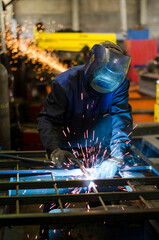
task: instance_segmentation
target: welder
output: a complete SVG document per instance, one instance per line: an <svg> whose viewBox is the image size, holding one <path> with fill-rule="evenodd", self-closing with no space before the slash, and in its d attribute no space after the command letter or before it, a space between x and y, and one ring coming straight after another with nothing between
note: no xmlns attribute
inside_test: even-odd
<svg viewBox="0 0 159 240"><path fill-rule="evenodd" d="M108 152L95 167L96 178L102 178L113 177L124 164L124 156L128 154L131 147L131 139L132 123L131 108L128 102L128 95L129 81L126 76L129 66L131 57L126 55L122 49L117 45L109 41L101 43L94 45L90 51L86 64L73 67L57 76L53 81L51 87L51 91L47 97L45 106L38 117L38 128L42 142L49 158L53 161L54 166L58 168L64 167L65 168L69 165L70 161L74 162L76 152L73 150L78 149L87 148L93 146L101 148L104 152Z"/></svg>

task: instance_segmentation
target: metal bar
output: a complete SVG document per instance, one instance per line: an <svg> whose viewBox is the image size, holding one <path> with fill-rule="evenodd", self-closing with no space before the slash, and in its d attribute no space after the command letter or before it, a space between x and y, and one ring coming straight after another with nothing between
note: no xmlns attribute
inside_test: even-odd
<svg viewBox="0 0 159 240"><path fill-rule="evenodd" d="M49 174L51 172L55 173L56 172L58 173L55 175L61 174L59 173L65 171L63 170L58 170L56 169L52 170L48 170L42 169L44 170L20 170L18 171L14 170L0 171L0 175L4 175L7 176L11 175L13 176L17 174L15 173L19 172L20 175L31 174L35 173L36 174ZM151 166L139 166L137 167L131 167L121 170L124 171L142 171L144 170L153 171L153 167ZM74 170L69 170L69 171L66 171L66 176L70 175L69 172L70 171L70 173ZM146 160L149 161L149 165L151 163L146 157ZM154 166L155 171L157 171L157 170ZM156 175L159 175L159 171L158 174ZM63 176L65 176L64 173Z"/></svg>
<svg viewBox="0 0 159 240"><path fill-rule="evenodd" d="M147 201L144 199L142 195L139 195L139 198L144 204L147 208L151 208ZM128 181L128 184L135 193L136 191L136 190L134 186Z"/></svg>
<svg viewBox="0 0 159 240"><path fill-rule="evenodd" d="M91 182L91 180L71 180L65 181L67 180L48 181L44 181L40 180L42 181L33 181L19 182L19 189L35 189L48 188L52 188L52 184L56 183L57 188L79 187L88 187ZM127 185L128 180L129 181L133 184L138 185L152 185L159 184L159 177L149 177L147 178L129 178L109 179L100 179L94 180L94 182L98 187L105 186L123 186ZM12 189L15 189L16 187L16 182L0 182L0 191Z"/></svg>
<svg viewBox="0 0 159 240"><path fill-rule="evenodd" d="M105 204L100 194L98 197L100 202L102 205L105 211L109 210L108 209ZM95 186L94 182L93 185L94 185L93 188L95 192L95 193L99 193L96 187Z"/></svg>
<svg viewBox="0 0 159 240"><path fill-rule="evenodd" d="M150 223L156 231L158 234L159 232L159 225L158 221L154 220L150 219L152 220L149 220ZM151 206L148 202L148 201L145 200L142 195L139 195L139 198L145 206L149 209L153 208ZM129 182L128 181L129 186L133 189L132 190L136 192L136 190L134 186Z"/></svg>
<svg viewBox="0 0 159 240"><path fill-rule="evenodd" d="M130 222L135 221L135 223L141 220L151 219L155 219L159 217L159 208L154 208L156 209L138 209L111 211L94 211L86 212L88 211L76 212L54 213L53 214L45 213L22 214L16 215L17 214L12 214L0 215L0 225L2 226L15 225L39 225L43 223L46 225L47 224L51 224L51 225L64 227L68 225L72 225L82 223L82 224L95 222L105 221L110 223L112 221L114 222L126 220Z"/></svg>
<svg viewBox="0 0 159 240"><path fill-rule="evenodd" d="M159 176L159 167L155 167L157 166L154 164L144 155L136 148L134 146L130 149L132 149L132 151L142 159L145 161L143 162L146 162L149 166L150 170L154 171L155 173L155 174Z"/></svg>
<svg viewBox="0 0 159 240"><path fill-rule="evenodd" d="M154 191L146 191L126 192L110 192L90 193L70 194L60 194L36 195L27 195L11 196L0 196L0 204L3 205L10 204L14 204L17 199L23 204L40 203L44 203L56 201L57 201L59 197L62 201L73 202L95 201L96 201L96 203L99 196L100 196L106 201L111 201L130 200L138 200L140 195L141 195L147 200L155 200L159 199L159 191L158 190Z"/></svg>
<svg viewBox="0 0 159 240"><path fill-rule="evenodd" d="M26 172L22 170L18 171L14 170L13 171L9 171L8 174L6 170L6 172L2 171L2 175L0 170L0 178L5 178L16 177L17 172L19 172L20 176L22 177L26 176L24 177L30 176L45 175L49 175L50 173L50 172L43 170L44 171L40 170L39 171L33 170L28 170L28 172L24 173Z"/></svg>
<svg viewBox="0 0 159 240"><path fill-rule="evenodd" d="M16 191L16 198L17 196L16 203L16 213L19 214L19 198L18 200L19 194L19 184L18 186L19 180L19 174L17 171L17 178ZM17 162L17 170L19 170L19 166Z"/></svg>
<svg viewBox="0 0 159 240"><path fill-rule="evenodd" d="M157 220L153 219L149 219L150 224L151 224L158 234L159 234L159 222Z"/></svg>
<svg viewBox="0 0 159 240"><path fill-rule="evenodd" d="M45 160L45 157L46 151L42 150L34 151L20 151L8 150L6 151L1 151L1 154L7 154L13 156L24 157L31 158L29 157L34 158L42 158L42 156Z"/></svg>
<svg viewBox="0 0 159 240"><path fill-rule="evenodd" d="M60 207L62 214L64 211L63 210L63 206L60 198L58 198L58 203ZM59 196L59 193L55 182L53 185L57 195ZM54 180L53 172L51 172L52 182L54 182L55 178Z"/></svg>
<svg viewBox="0 0 159 240"><path fill-rule="evenodd" d="M21 175L25 175L34 174L32 175L41 174L50 174L51 172L51 170L46 170L42 169L44 170L14 170L0 171L0 175L5 175L9 176L11 175L13 176L17 174L17 172Z"/></svg>
<svg viewBox="0 0 159 240"><path fill-rule="evenodd" d="M3 159L11 159L18 160L28 163L35 165L34 164L38 165L38 164L42 166L44 165L48 165L47 166L51 163L50 162L49 160L45 160L44 158L44 160L40 160L28 158L21 157L12 155L2 154L0 152L0 158Z"/></svg>
<svg viewBox="0 0 159 240"><path fill-rule="evenodd" d="M144 142L144 146L145 145L149 147L151 147L151 149L155 151L157 155L159 152L159 140L157 138L159 137L156 135L151 135L149 136L143 136L143 138L142 138Z"/></svg>

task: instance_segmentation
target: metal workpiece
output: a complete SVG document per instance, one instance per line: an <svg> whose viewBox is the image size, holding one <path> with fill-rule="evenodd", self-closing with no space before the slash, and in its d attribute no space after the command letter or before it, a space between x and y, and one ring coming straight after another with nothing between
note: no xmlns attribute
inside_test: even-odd
<svg viewBox="0 0 159 240"><path fill-rule="evenodd" d="M134 209L122 211L105 211L99 210L93 211L87 212L89 211L81 211L78 209L79 211L75 212L76 211L61 213L40 213L38 214L34 213L30 214L12 214L2 215L0 218L0 222L1 226L16 225L32 225L34 224L39 225L43 223L48 224L55 227L64 227L72 225L73 226L76 224L85 223L89 223L90 224L94 222L112 221L114 222L126 220L131 222L132 221L145 220L159 217L159 209L139 209L135 211L134 210Z"/></svg>
<svg viewBox="0 0 159 240"><path fill-rule="evenodd" d="M158 200L159 198L159 192L158 190L151 192L153 191L143 191L139 190L141 191L125 192L97 192L88 194L84 193L76 194L59 194L57 190L55 194L39 195L33 196L35 195L28 196L30 195L22 195L18 196L18 193L15 197L14 194L12 197L8 196L1 196L0 199L0 204L3 205L10 205L14 204L17 200L21 202L23 204L33 204L31 203L44 204L50 202L57 202L59 198L64 202L72 202L72 203L89 201L93 202L97 202L99 197L100 197L105 201L119 201L124 200L122 201L133 200L139 200L141 196L146 200Z"/></svg>
<svg viewBox="0 0 159 240"><path fill-rule="evenodd" d="M28 225L32 225L36 223L36 225L47 224L58 228L69 227L75 224L79 224L103 222L137 221L143 221L151 219L151 224L156 230L156 221L159 217L159 172L155 165L137 149L133 146L131 151L132 159L129 159L124 168L120 170L119 174L112 179L90 179L92 169L83 168L77 168L69 170L46 168L40 165L40 160L44 161L44 152L42 159L38 158L39 152L26 153L27 155L23 153L14 152L14 156L19 156L25 159L29 156L30 159L37 161L36 168L32 169L31 162L27 168L25 161L18 159L12 158L11 153L7 152L10 157L2 158L0 163L2 167L0 173L0 194L0 207L8 206L7 214L0 214L0 224L4 226ZM50 206L48 212L43 213L43 209L46 204ZM13 167L10 169L10 161ZM30 206L34 206L31 211Z"/></svg>
<svg viewBox="0 0 159 240"><path fill-rule="evenodd" d="M154 165L156 169L158 168L159 164L159 134L155 133L157 134L149 135L138 136L134 137L133 141L136 149L145 157L143 158L147 158L146 162L147 161L149 161L150 166Z"/></svg>

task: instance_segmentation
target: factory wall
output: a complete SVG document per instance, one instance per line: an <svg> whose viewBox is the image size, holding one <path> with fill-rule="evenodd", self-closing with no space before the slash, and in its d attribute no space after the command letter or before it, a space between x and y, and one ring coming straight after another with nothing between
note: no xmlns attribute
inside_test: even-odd
<svg viewBox="0 0 159 240"><path fill-rule="evenodd" d="M105 0L98 0L90 1L92 0L87 0L87 3L85 0L81 0L80 3L80 22L81 30L85 32L120 32L120 1L112 0L113 1Z"/></svg>
<svg viewBox="0 0 159 240"><path fill-rule="evenodd" d="M72 28L72 0L22 0L20 1L16 1L14 4L15 17L20 25L27 25L27 30L24 35L27 37L32 35L32 28L38 20L42 20L48 32L61 29ZM112 32L119 33L121 32L120 9L120 0L79 0L79 20L80 30L84 32ZM150 38L159 37L159 31L158 27L159 19L159 0L147 0L147 17L148 27L150 27ZM137 28L140 24L140 0L126 0L127 8L127 24L129 28Z"/></svg>
<svg viewBox="0 0 159 240"><path fill-rule="evenodd" d="M140 0L126 0L127 8L127 27L130 28L135 28L139 26L140 22Z"/></svg>
<svg viewBox="0 0 159 240"><path fill-rule="evenodd" d="M23 0L15 2L14 6L15 18L16 18L18 23L22 26L26 26L26 30L23 36L31 36L33 27L39 20L43 22L45 27L48 32L55 30L59 30L64 27L65 28L70 28L71 26L71 0L33 0L35 1L29 0Z"/></svg>
<svg viewBox="0 0 159 240"><path fill-rule="evenodd" d="M90 0L84 1L86 0L80 0L80 22L81 30L87 32L113 32L117 33L121 32L120 9L120 0L93 0L95 1ZM137 25L138 25L139 14L138 5L138 0L127 0L127 7L128 25L129 27L133 27Z"/></svg>
<svg viewBox="0 0 159 240"><path fill-rule="evenodd" d="M151 38L159 38L159 0L148 0L147 3L148 1L147 10L147 20L148 26L150 30L150 34Z"/></svg>

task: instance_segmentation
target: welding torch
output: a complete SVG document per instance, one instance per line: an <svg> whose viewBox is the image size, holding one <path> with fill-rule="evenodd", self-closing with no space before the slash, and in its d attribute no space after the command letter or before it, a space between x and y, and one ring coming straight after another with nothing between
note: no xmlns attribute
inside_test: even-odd
<svg viewBox="0 0 159 240"><path fill-rule="evenodd" d="M11 159L18 160L28 163L38 164L38 165L40 164L45 166L48 165L46 166L50 165L51 161L50 163L50 160L37 160L30 158L26 158L12 155L4 154L0 154L0 159ZM78 159L74 158L73 160L79 167L82 171L86 177L89 177L89 174L85 168Z"/></svg>
<svg viewBox="0 0 159 240"><path fill-rule="evenodd" d="M82 165L80 160L76 158L73 159L73 160L79 167L83 173L84 173L85 177L90 178L90 175L84 166L85 165Z"/></svg>
<svg viewBox="0 0 159 240"><path fill-rule="evenodd" d="M0 159L10 159L19 160L27 163L31 163L39 165L39 164L45 166L50 164L50 161L48 160L36 160L34 159L21 157L12 155L4 154L0 154Z"/></svg>
<svg viewBox="0 0 159 240"><path fill-rule="evenodd" d="M50 165L51 161L50 163L50 160L37 160L30 158L26 158L12 155L4 154L0 154L0 159L11 159L18 160L28 163L38 164L46 166ZM81 163L79 159L74 158L73 160L79 167L82 171L86 177L89 177L90 176L86 169Z"/></svg>
<svg viewBox="0 0 159 240"><path fill-rule="evenodd" d="M11 159L18 160L29 163L38 164L46 166L50 165L50 161L48 160L37 160L29 158L27 158L11 155L4 154L0 154L0 159ZM84 174L87 179L91 179L91 176L86 169L81 163L79 159L74 158L74 160L73 160L79 167ZM99 200L100 201L102 205L105 210L108 210L102 198L100 197L102 196L98 196ZM93 188L96 193L98 193L98 191L94 183L93 182L92 180L91 183L90 182L92 188Z"/></svg>

